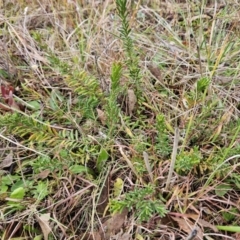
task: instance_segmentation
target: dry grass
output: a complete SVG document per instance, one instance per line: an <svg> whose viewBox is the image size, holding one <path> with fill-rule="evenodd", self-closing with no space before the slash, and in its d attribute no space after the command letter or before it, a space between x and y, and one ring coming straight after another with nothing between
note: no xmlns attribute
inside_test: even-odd
<svg viewBox="0 0 240 240"><path fill-rule="evenodd" d="M99 1L15 1L7 0L0 4L0 48L1 52L0 65L1 90L0 143L0 235L2 240L18 238L27 239L176 239L240 239L239 231L220 231L217 226L239 226L239 198L240 108L239 21L240 5L235 1L173 1L128 1L129 21L134 50L137 56L141 79L136 87L131 80L126 63L126 50L120 37L121 22L116 11L116 4L113 0ZM162 203L169 212L162 217L155 213L146 221L139 221L139 216L146 206L134 204L114 216L110 214L111 200L124 201L130 192L140 201ZM111 93L111 69L118 62L123 67L117 100L121 112L110 135L107 120L107 106ZM169 175L171 153L175 150L177 154L174 172ZM141 198L141 190L153 188L152 192ZM179 144L174 146L174 136L179 128ZM24 197L13 197L14 189L23 192ZM167 176L171 176L168 182L166 187Z"/></svg>

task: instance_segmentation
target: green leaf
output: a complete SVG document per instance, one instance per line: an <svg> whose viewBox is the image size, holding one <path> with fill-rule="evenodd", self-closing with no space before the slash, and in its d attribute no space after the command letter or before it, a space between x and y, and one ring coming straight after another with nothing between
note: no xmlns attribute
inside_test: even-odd
<svg viewBox="0 0 240 240"><path fill-rule="evenodd" d="M103 147L100 151L97 161L97 170L100 172L103 166L107 160L109 156L107 152Z"/></svg>
<svg viewBox="0 0 240 240"><path fill-rule="evenodd" d="M85 166L79 165L74 165L70 167L69 170L74 174L84 173L88 171L87 170Z"/></svg>
<svg viewBox="0 0 240 240"><path fill-rule="evenodd" d="M12 192L17 189L21 187L24 187L25 185L23 181L24 180L19 180L17 181L12 185L11 190Z"/></svg>
<svg viewBox="0 0 240 240"><path fill-rule="evenodd" d="M10 198L17 199L23 199L25 195L25 189L22 187L20 187L16 189L11 193Z"/></svg>
<svg viewBox="0 0 240 240"><path fill-rule="evenodd" d="M229 185L225 184L221 184L216 187L215 192L217 196L222 197L230 190L231 190L231 187Z"/></svg>
<svg viewBox="0 0 240 240"><path fill-rule="evenodd" d="M7 192L8 188L9 187L5 185L1 185L0 188L0 194L5 193Z"/></svg>
<svg viewBox="0 0 240 240"><path fill-rule="evenodd" d="M1 180L1 184L4 185L12 185L14 180L18 180L20 177L16 175L12 175L8 174L8 175L2 177Z"/></svg>
<svg viewBox="0 0 240 240"><path fill-rule="evenodd" d="M38 199L38 200L42 200L44 198L49 194L48 190L48 186L47 182L43 182L42 181L38 182L38 184L36 188L36 190L34 190L34 197Z"/></svg>
<svg viewBox="0 0 240 240"><path fill-rule="evenodd" d="M55 90L54 89L51 93L49 100L49 104L52 109L54 110L58 110L59 108L59 102L63 102L64 98L59 91Z"/></svg>
<svg viewBox="0 0 240 240"><path fill-rule="evenodd" d="M218 230L222 230L232 232L236 232L234 233L240 232L240 226L216 226Z"/></svg>
<svg viewBox="0 0 240 240"><path fill-rule="evenodd" d="M202 78L197 81L197 91L199 92L203 91L208 87L210 83L210 79L206 77L204 77Z"/></svg>
<svg viewBox="0 0 240 240"><path fill-rule="evenodd" d="M51 109L55 111L59 109L58 105L56 101L56 99L50 98L49 99L49 104L51 108Z"/></svg>
<svg viewBox="0 0 240 240"><path fill-rule="evenodd" d="M72 165L69 169L69 171L73 174L88 173L92 175L94 175L94 172L90 169L82 165Z"/></svg>
<svg viewBox="0 0 240 240"><path fill-rule="evenodd" d="M114 197L119 197L123 189L124 183L122 179L121 178L117 178L114 184L114 191L113 193Z"/></svg>
<svg viewBox="0 0 240 240"><path fill-rule="evenodd" d="M238 211L236 208L232 208L230 209L226 209L226 212L222 212L222 215L225 221L230 222L228 221L232 221L237 217Z"/></svg>
<svg viewBox="0 0 240 240"><path fill-rule="evenodd" d="M32 110L40 110L41 109L41 105L39 101L30 101L27 103L30 108L32 108Z"/></svg>
<svg viewBox="0 0 240 240"><path fill-rule="evenodd" d="M59 155L63 158L67 158L67 157L69 153L70 152L64 149L62 149L59 153Z"/></svg>
<svg viewBox="0 0 240 240"><path fill-rule="evenodd" d="M27 189L31 187L33 183L33 181L25 180L24 182L21 178L21 180L18 180L12 184L11 188L11 192L15 191L14 190L19 188L22 187L26 190Z"/></svg>
<svg viewBox="0 0 240 240"><path fill-rule="evenodd" d="M10 197L11 199L15 199L18 201L8 201L7 204L12 207L12 210L17 209L15 210L20 210L24 209L24 207L20 201L18 200L22 200L24 198L25 194L25 189L22 187L20 187L16 189L11 193Z"/></svg>

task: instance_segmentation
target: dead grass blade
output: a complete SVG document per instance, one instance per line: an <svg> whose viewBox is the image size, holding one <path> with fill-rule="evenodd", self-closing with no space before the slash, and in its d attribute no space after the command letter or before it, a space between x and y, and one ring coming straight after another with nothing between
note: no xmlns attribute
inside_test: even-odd
<svg viewBox="0 0 240 240"><path fill-rule="evenodd" d="M41 228L44 238L44 240L48 240L49 233L52 231L49 223L50 217L50 213L46 213L48 214L36 215L35 216Z"/></svg>
<svg viewBox="0 0 240 240"><path fill-rule="evenodd" d="M173 146L171 162L169 171L166 183L166 185L165 189L168 190L170 185L170 183L174 169L177 153L179 138L179 130L177 126L175 129L174 142Z"/></svg>

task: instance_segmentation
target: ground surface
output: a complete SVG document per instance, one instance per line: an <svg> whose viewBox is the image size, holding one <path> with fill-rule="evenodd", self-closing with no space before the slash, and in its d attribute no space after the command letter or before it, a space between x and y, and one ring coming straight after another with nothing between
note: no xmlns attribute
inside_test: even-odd
<svg viewBox="0 0 240 240"><path fill-rule="evenodd" d="M0 75L1 81L0 128L0 235L2 240L13 239L58 239L126 239L240 239L240 204L239 200L240 180L240 102L240 3L233 1L130 1L124 4L125 0L111 1L71 1L61 0L25 1L5 0L0 5Z"/></svg>

